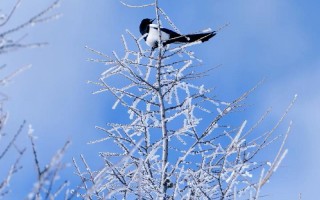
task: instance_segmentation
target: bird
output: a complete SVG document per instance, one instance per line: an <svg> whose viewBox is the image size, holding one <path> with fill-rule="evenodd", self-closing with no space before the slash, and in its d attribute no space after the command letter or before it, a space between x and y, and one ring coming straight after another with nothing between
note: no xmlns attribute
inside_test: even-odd
<svg viewBox="0 0 320 200"><path fill-rule="evenodd" d="M160 27L161 35L161 41L163 46L166 46L167 44L176 43L190 43L198 41L204 42L209 40L211 38L216 35L216 32L214 31L206 33L192 34L190 34L182 35L173 31L169 29ZM156 24L152 24L155 19L152 19L146 18L141 21L139 28L140 32L143 37L143 38L148 46L152 47L152 51L153 50L159 46L158 44L159 38L158 25Z"/></svg>

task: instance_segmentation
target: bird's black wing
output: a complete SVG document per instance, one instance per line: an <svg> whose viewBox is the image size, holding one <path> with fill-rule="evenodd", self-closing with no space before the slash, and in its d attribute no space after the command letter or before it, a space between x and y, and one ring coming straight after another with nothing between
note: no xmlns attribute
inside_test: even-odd
<svg viewBox="0 0 320 200"><path fill-rule="evenodd" d="M169 29L163 28L159 29L165 33L166 33L170 35L170 38L174 38L182 36L181 35Z"/></svg>

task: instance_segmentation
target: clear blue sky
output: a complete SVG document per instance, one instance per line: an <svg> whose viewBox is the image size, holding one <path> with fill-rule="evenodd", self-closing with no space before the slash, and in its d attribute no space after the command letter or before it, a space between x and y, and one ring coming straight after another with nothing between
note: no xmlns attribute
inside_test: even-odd
<svg viewBox="0 0 320 200"><path fill-rule="evenodd" d="M214 71L211 76L204 80L207 87L216 87L215 94L221 99L232 100L261 80L266 77L266 82L248 99L248 107L243 115L252 124L267 108L272 107L273 111L268 121L272 125L280 116L296 93L300 96L284 125L293 120L293 129L287 144L289 154L262 193L268 195L265 199L297 199L300 192L304 199L317 199L320 176L319 142L320 138L320 92L318 88L320 84L320 25L319 14L320 2L315 0L308 1L290 0L278 1L274 0L218 1L205 0L201 1L177 0L174 1L159 1L162 7L183 33L193 32L208 28L216 29L227 23L231 24L209 42L194 48L198 56L202 58L206 67L222 66ZM120 37L127 29L139 36L138 27L141 19L154 16L154 9L130 9L121 5L117 0L110 1L102 0L91 1L79 0L64 0L58 10L64 16L60 19L25 30L29 35L25 42L48 41L50 46L38 49L29 49L2 55L0 64L6 63L8 67L5 73L27 64L32 64L32 68L15 78L11 84L2 90L10 97L5 107L10 114L6 129L7 133L14 133L23 120L27 120L28 124L32 124L38 138L37 143L40 159L44 163L68 138L73 141L66 158L67 160L82 153L94 160L97 152L111 148L105 145L86 145L88 141L99 138L101 133L93 128L96 124L102 126L107 122L113 121L115 117L119 117L117 111L111 110L113 99L108 94L92 95L96 88L92 85L86 83L87 80L97 80L101 72L106 69L104 65L89 62L85 60L95 56L84 48L86 45L109 54L114 50L120 51L122 45ZM34 166L30 161L31 157L27 155L23 160L25 168L13 180L12 186L17 192L11 194L9 199L21 199L31 188ZM23 1L13 19L11 25L18 23L50 4L50 0ZM22 146L30 146L25 133L19 141ZM128 0L128 3L134 4L140 1ZM14 184L17 180L20 187Z"/></svg>

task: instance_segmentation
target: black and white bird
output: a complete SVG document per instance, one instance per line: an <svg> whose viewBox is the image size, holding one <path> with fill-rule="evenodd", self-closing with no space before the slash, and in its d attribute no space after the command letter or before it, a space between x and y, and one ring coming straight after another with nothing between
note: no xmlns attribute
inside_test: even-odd
<svg viewBox="0 0 320 200"><path fill-rule="evenodd" d="M164 28L160 27L161 35L161 41L164 47L168 44L175 43L190 43L198 41L204 42L209 40L211 38L216 35L216 32L214 31L206 33L192 34L182 35L171 30ZM152 24L153 20L147 18L142 20L139 27L140 31L140 32L143 36L145 41L146 41L146 44L154 49L158 47L159 36L158 29L158 25L156 24Z"/></svg>

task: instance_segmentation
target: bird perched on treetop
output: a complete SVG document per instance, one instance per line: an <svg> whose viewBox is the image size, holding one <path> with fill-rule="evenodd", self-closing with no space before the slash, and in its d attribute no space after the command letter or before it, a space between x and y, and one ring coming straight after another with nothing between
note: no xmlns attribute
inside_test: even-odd
<svg viewBox="0 0 320 200"><path fill-rule="evenodd" d="M198 41L204 42L209 40L211 38L216 35L216 32L214 31L206 33L192 34L182 35L171 30L164 28L160 27L161 35L161 40L164 47L168 44L175 43L190 43ZM151 20L151 19L146 18L141 21L139 28L141 33L144 37L145 42L146 40L146 44L154 49L158 47L159 36L158 29L158 25L156 24L152 24L152 23L155 19Z"/></svg>

